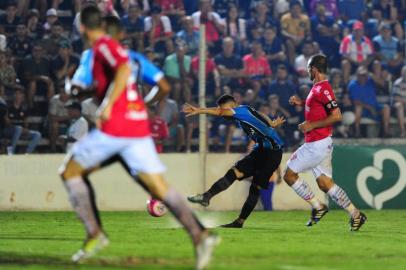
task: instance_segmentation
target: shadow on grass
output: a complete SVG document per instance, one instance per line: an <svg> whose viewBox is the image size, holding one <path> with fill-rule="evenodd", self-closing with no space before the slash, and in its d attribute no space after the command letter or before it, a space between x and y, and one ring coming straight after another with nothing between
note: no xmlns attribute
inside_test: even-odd
<svg viewBox="0 0 406 270"><path fill-rule="evenodd" d="M83 241L83 238L78 238L80 237L75 238L59 237L45 237L27 236L0 236L0 241L3 240L21 240L28 241L32 240L37 241L35 240L44 241L42 240L51 241L69 241L67 242L74 241Z"/></svg>
<svg viewBox="0 0 406 270"><path fill-rule="evenodd" d="M187 259L180 258L176 259L167 259L139 257L130 256L122 257L104 257L100 256L86 260L85 262L78 264L71 262L68 257L41 255L22 255L21 253L5 252L0 252L0 270L4 266L28 266L33 265L51 267L56 267L56 269L78 269L78 265L80 269L110 268L114 267L120 269L124 268L129 269L144 269L145 266L149 269L192 269L194 262L193 258Z"/></svg>

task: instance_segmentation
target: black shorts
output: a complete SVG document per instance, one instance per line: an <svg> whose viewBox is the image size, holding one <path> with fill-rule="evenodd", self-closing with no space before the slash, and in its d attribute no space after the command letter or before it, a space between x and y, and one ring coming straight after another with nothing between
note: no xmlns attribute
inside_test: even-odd
<svg viewBox="0 0 406 270"><path fill-rule="evenodd" d="M266 148L262 148L258 147L236 163L234 167L239 171L244 174L244 178L253 176L253 183L259 186L263 189L267 189L269 185L269 180L270 178L280 165L283 151L281 149L275 150L270 149Z"/></svg>

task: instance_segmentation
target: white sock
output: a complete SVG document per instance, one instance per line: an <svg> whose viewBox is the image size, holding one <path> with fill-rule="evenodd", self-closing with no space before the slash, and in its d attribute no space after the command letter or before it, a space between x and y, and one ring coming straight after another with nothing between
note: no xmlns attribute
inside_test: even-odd
<svg viewBox="0 0 406 270"><path fill-rule="evenodd" d="M350 216L356 216L359 212L357 208L354 206L344 190L340 187L336 185L334 185L327 193L334 202L341 207L347 211Z"/></svg>
<svg viewBox="0 0 406 270"><path fill-rule="evenodd" d="M307 183L303 180L302 179L298 179L291 187L300 197L306 201L315 209L321 209L321 202L317 199Z"/></svg>
<svg viewBox="0 0 406 270"><path fill-rule="evenodd" d="M92 207L88 188L81 177L75 177L64 181L66 189L67 189L72 206L76 213L79 218L85 226L88 235L93 236L97 234L101 230L98 224Z"/></svg>

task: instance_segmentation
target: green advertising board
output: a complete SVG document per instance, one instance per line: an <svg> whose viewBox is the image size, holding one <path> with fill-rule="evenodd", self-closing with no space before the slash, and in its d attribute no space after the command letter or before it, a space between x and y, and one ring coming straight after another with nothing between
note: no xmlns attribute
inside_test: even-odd
<svg viewBox="0 0 406 270"><path fill-rule="evenodd" d="M335 146L333 154L333 177L338 185L344 188L347 193L356 206L360 208L388 209L393 208L406 208L406 146ZM333 202L329 202L332 207L337 207Z"/></svg>

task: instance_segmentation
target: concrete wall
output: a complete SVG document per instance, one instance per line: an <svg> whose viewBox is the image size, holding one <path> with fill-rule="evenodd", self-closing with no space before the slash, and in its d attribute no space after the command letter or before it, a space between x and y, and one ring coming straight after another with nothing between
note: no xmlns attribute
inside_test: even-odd
<svg viewBox="0 0 406 270"><path fill-rule="evenodd" d="M57 170L63 160L63 155L21 155L17 156L0 156L0 210L70 210L71 208L63 185L57 174ZM205 182L203 172L199 165L199 154L164 154L160 156L168 169L166 176L168 180L181 194L185 195L200 193L223 175L241 156L237 154L209 154L207 158L207 169L205 173ZM91 178L97 193L97 199L99 206L102 210L145 210L145 203L148 196L140 187L131 180L119 165L114 165L94 174ZM248 191L249 181L242 181L242 183L236 183L228 190L213 199L209 210L240 210ZM309 207L283 182L275 188L273 200L275 209L281 210L292 209L305 209ZM303 178L309 182L318 191L317 196L322 199L326 198L323 193L319 192L315 186L315 182L311 174L303 174ZM285 154L282 163L282 169L284 168L289 154Z"/></svg>

